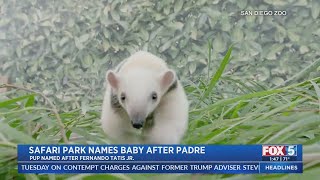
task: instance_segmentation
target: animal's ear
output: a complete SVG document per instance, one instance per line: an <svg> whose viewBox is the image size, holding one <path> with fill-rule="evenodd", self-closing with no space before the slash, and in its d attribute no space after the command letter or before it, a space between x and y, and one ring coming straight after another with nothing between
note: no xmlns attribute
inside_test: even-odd
<svg viewBox="0 0 320 180"><path fill-rule="evenodd" d="M169 71L164 72L161 77L161 87L166 90L168 88L172 85L176 78L175 72L171 70L167 70Z"/></svg>
<svg viewBox="0 0 320 180"><path fill-rule="evenodd" d="M111 70L109 70L106 75L106 78L108 82L111 86L112 88L117 89L118 89L118 87L119 81L117 76L116 73Z"/></svg>

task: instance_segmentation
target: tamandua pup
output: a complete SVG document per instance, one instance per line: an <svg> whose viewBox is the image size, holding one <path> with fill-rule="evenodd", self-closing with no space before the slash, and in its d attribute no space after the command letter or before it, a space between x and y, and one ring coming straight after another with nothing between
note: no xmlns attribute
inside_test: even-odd
<svg viewBox="0 0 320 180"><path fill-rule="evenodd" d="M122 62L113 70L109 70L106 75L107 86L103 103L101 121L104 132L116 143L127 144L179 144L187 129L188 125L188 116L189 104L184 90L174 71L168 67L164 60L148 52L140 51L134 54Z"/></svg>

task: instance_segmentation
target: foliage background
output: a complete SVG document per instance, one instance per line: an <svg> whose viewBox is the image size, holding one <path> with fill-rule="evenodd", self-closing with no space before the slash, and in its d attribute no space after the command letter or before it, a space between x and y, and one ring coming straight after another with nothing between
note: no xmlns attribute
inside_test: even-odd
<svg viewBox="0 0 320 180"><path fill-rule="evenodd" d="M290 0L286 1L268 0L197 0L191 1L175 0L100 0L68 0L64 1L26 0L0 0L0 74L8 76L11 82L41 92L53 101L67 130L66 134L72 143L109 143L99 128L99 119L104 87L104 77L106 71L137 50L147 50L165 59L180 75L192 104L190 128L184 142L189 143L239 144L260 143L303 143L308 153L320 152L319 139L320 119L319 115L320 79L320 50L320 2L316 0ZM59 124L47 103L38 93L29 93L13 90L0 96L0 177L12 178L16 176L16 143L53 143L62 142L59 132ZM240 10L286 10L287 16L241 16ZM315 178L319 170L318 162L311 162L306 166L308 178ZM148 176L130 176L116 175L109 178L134 179L148 178ZM221 62L231 44L234 44L230 63L227 59ZM75 179L92 177L85 175L78 175L70 177ZM49 179L66 178L62 176L49 175ZM241 179L255 178L256 176L235 176ZM36 175L26 175L27 178L36 179ZM216 175L217 179L228 175ZM290 175L282 178L298 178ZM267 176L274 179L280 176ZM93 179L100 177L94 174ZM227 69L221 68L228 64ZM174 178L172 176L159 178Z"/></svg>
<svg viewBox="0 0 320 180"><path fill-rule="evenodd" d="M286 1L266 0L230 0L226 1L216 0L206 0L190 1L176 0L150 1L146 0L86 1L75 0L59 1L29 0L0 0L1 13L0 30L0 72L10 77L11 81L44 91L45 95L52 96L65 104L72 105L72 108L80 107L81 101L101 100L105 71L137 50L147 50L161 57L178 70L180 75L185 82L196 79L208 71L215 72L221 59L230 45L234 43L233 58L227 72L239 78L264 82L270 86L279 85L319 58L320 54L320 20L319 16L320 2L316 0L290 0ZM283 10L287 11L287 16L240 16L240 10ZM208 41L212 41L212 59L208 67L207 46ZM314 72L309 76L315 77L320 75L319 70Z"/></svg>

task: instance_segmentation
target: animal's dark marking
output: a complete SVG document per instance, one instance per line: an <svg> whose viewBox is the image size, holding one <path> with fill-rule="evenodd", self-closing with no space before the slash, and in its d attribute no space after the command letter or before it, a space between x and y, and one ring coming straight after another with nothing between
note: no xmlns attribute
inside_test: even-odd
<svg viewBox="0 0 320 180"><path fill-rule="evenodd" d="M121 105L118 99L117 95L112 92L111 93L111 99L110 97L111 101L111 107L115 109L117 109L121 108Z"/></svg>
<svg viewBox="0 0 320 180"><path fill-rule="evenodd" d="M147 116L145 126L148 127L152 127L154 122L154 112L150 113L148 117Z"/></svg>
<svg viewBox="0 0 320 180"><path fill-rule="evenodd" d="M153 111L151 114L150 112L150 114L146 119L146 121L153 121L154 115Z"/></svg>

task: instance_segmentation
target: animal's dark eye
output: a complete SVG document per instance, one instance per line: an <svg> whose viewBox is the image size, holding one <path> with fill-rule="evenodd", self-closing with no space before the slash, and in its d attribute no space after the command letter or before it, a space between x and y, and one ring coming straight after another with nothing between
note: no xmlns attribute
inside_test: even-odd
<svg viewBox="0 0 320 180"><path fill-rule="evenodd" d="M158 97L156 92L154 92L151 94L152 100L157 100Z"/></svg>
<svg viewBox="0 0 320 180"><path fill-rule="evenodd" d="M121 93L120 98L123 103L126 99L125 93Z"/></svg>

